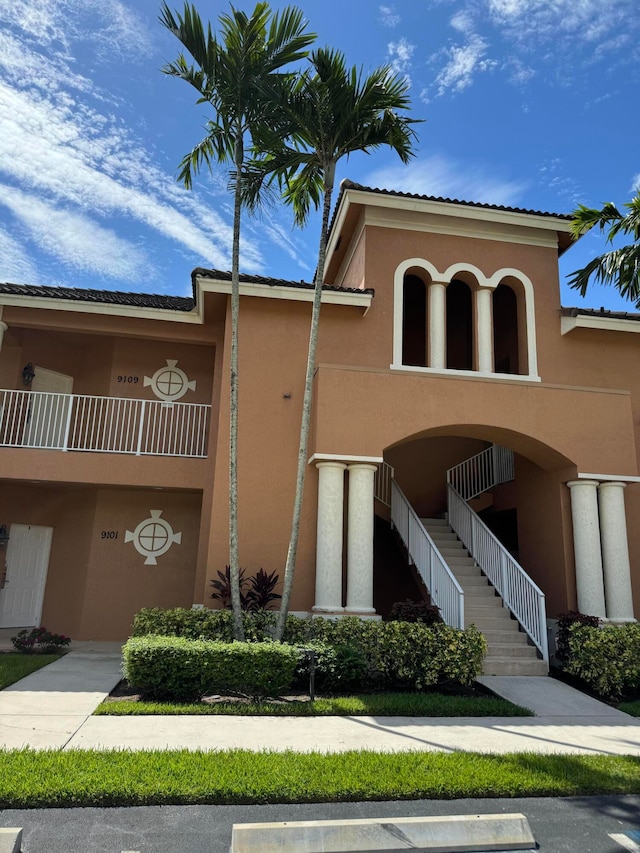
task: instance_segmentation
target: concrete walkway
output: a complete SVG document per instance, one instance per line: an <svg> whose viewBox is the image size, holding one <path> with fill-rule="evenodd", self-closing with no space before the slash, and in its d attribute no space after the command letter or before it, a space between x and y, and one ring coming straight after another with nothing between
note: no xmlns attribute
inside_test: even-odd
<svg viewBox="0 0 640 853"><path fill-rule="evenodd" d="M538 716L525 718L319 717L315 718L206 716L91 717L91 713L120 679L120 653L115 643L74 650L60 660L0 692L0 747L13 748L28 746L37 749L167 749L216 750L235 748L254 750L343 752L348 750L403 751L474 751L486 753L524 752L640 755L640 722L551 678L482 677L481 681L497 693L534 710Z"/></svg>

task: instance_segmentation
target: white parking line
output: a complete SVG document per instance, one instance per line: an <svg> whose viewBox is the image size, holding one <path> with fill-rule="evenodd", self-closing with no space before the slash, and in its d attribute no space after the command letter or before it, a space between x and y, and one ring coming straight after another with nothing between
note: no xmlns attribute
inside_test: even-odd
<svg viewBox="0 0 640 853"><path fill-rule="evenodd" d="M619 833L611 834L610 832L609 837L625 849L634 853L640 853L640 845L635 841L626 833Z"/></svg>

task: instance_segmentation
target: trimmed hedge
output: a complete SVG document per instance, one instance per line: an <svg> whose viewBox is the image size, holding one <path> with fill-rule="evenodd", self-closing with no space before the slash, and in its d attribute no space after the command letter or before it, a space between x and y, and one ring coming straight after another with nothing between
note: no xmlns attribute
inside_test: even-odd
<svg viewBox="0 0 640 853"><path fill-rule="evenodd" d="M276 643L248 643L195 640L178 637L149 636L142 638L132 638L123 646L124 674L129 684L148 697L176 700L195 700L214 693L244 693L255 697L280 695L291 687L299 657L299 651L293 647Z"/></svg>
<svg viewBox="0 0 640 853"><path fill-rule="evenodd" d="M357 669L356 657L364 658L364 674L360 682L367 686L419 689L449 682L468 685L481 673L483 657L486 653L486 641L474 625L462 631L442 624L428 625L420 623L386 622L348 617L336 620L320 618L303 619L289 615L283 642L298 647L308 647L317 643L333 647L349 647L351 660ZM193 611L179 608L172 610L151 609L140 611L134 619L134 635L159 634L232 642L232 614L228 611ZM270 637L276 613L244 614L246 638L259 643ZM328 664L337 685L342 677L333 664Z"/></svg>
<svg viewBox="0 0 640 853"><path fill-rule="evenodd" d="M204 639L230 642L234 641L233 624L233 613L229 610L219 610L209 609L195 610L183 608L166 609L158 608L146 608L139 611L134 618L132 636L137 637L150 635L184 637L190 639ZM254 613L242 612L246 641L261 642L271 638L278 614L270 611L261 611Z"/></svg>
<svg viewBox="0 0 640 853"><path fill-rule="evenodd" d="M623 696L636 695L640 687L640 625L635 623L618 626L610 625L599 628L577 624L571 627L568 632L568 643L569 655L565 667L566 672L583 680L593 691L606 698L618 699Z"/></svg>

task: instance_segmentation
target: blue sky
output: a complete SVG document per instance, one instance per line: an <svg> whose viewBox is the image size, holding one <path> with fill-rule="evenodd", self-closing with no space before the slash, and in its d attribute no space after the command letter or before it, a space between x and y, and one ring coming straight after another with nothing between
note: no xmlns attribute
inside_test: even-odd
<svg viewBox="0 0 640 853"><path fill-rule="evenodd" d="M180 158L202 137L207 105L196 105L190 86L159 73L163 64L177 56L178 42L157 23L159 4L152 0L0 0L0 281L182 294L190 293L190 271L196 266L230 268L231 208L224 172L203 173L190 193L174 180ZM300 4L320 42L344 50L349 63L369 69L388 62L411 81L412 116L423 119L417 157L406 167L386 151L340 163L338 177L384 188L558 212L570 212L579 202L596 206L610 200L622 206L640 180L640 22L636 0L406 0L380 4L363 0L306 0ZM313 218L304 232L293 229L290 212L282 206L255 220L245 219L241 266L244 272L294 279L310 279L315 265L319 223ZM613 290L593 288L585 300L563 286L562 304L631 309ZM586 236L561 262L561 273L567 275L605 247L595 234ZM228 4L196 2L202 16L215 23ZM235 3L250 12L254 4Z"/></svg>

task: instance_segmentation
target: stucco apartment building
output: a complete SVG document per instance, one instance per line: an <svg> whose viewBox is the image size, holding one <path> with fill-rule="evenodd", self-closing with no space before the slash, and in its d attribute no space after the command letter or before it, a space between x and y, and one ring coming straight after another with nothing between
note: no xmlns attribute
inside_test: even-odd
<svg viewBox="0 0 640 853"><path fill-rule="evenodd" d="M384 615L394 600L430 594L450 624L477 623L508 657L508 632L527 646L516 654L546 668L546 621L573 607L617 622L634 618L633 600L640 601L640 529L638 316L560 307L557 257L572 246L568 216L370 189L344 181L335 211L328 251L302 527L292 608L297 613ZM127 637L134 613L143 606L212 606L210 580L228 561L228 443L229 273L196 269L190 298L2 284L0 288L0 521L1 558L0 627L40 624L77 638L116 639ZM244 275L241 282L239 483L240 559L248 571L283 569L289 535L312 289L306 284Z"/></svg>

